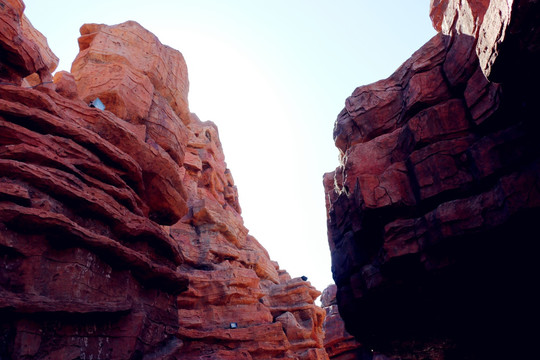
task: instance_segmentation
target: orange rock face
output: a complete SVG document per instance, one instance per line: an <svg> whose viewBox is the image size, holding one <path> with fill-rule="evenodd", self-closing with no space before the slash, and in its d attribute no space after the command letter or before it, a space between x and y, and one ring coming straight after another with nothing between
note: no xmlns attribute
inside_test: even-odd
<svg viewBox="0 0 540 360"><path fill-rule="evenodd" d="M187 97L189 86L186 64L181 53L167 46L161 44L155 36L135 22L129 21L115 26L86 24L81 27L79 42L80 53L73 63L71 71L75 76L81 98L88 102L99 96L109 111L124 119L135 122L149 117L155 94L164 99L184 123L190 122Z"/></svg>
<svg viewBox="0 0 540 360"><path fill-rule="evenodd" d="M178 297L178 306L180 327L177 335L187 344L177 355L187 359L199 359L201 355L213 359L328 359L323 347L323 327L324 311L313 303L320 293L307 282L298 279L292 279L272 261L266 251L243 225L237 193L231 174L226 165L216 126L210 122L202 122L192 113L188 126L190 133L186 148L183 180L188 193L189 213L179 222L170 227L170 235L181 245L187 265L180 270L189 278L189 289Z"/></svg>
<svg viewBox="0 0 540 360"><path fill-rule="evenodd" d="M23 14L25 4L20 0L8 0L1 3L0 10L0 49L4 66L0 70L0 78L2 81L19 85L25 77L32 76L31 81L33 85L40 83L47 83L53 80L51 73L56 67L58 60L47 46L46 41L42 34L35 30Z"/></svg>
<svg viewBox="0 0 540 360"><path fill-rule="evenodd" d="M0 257L2 271L0 278L1 358L74 358L88 356L121 359L133 358L138 353L153 353L166 344L172 347L181 342L174 336L179 324L174 295L187 289L188 279L176 269L185 262L181 250L161 225L178 219L187 213L186 196L179 173L181 168L167 156L144 141L133 126L110 113L90 108L80 100L67 98L42 85L34 89L4 84L0 86ZM18 46L2 45L12 52L2 57L2 68L12 82L34 72L48 71L41 61L39 48L28 40ZM1 22L16 24L21 15L3 3ZM163 191L173 198L157 204L153 198L164 196ZM16 67L4 59L24 59L30 56ZM27 39L19 32L19 39Z"/></svg>
<svg viewBox="0 0 540 360"><path fill-rule="evenodd" d="M58 65L59 60L49 47L46 38L38 31L34 28L27 17L23 13L21 24L21 29L24 36L28 38L31 42L35 43L40 54L46 66L51 73L55 70ZM25 78L25 82L30 86L35 86L42 83L42 81L38 73L33 73L35 74L30 75Z"/></svg>
<svg viewBox="0 0 540 360"><path fill-rule="evenodd" d="M141 359L328 359L323 344L324 311L313 303L320 293L304 280L292 279L271 260L267 252L244 227L236 187L225 162L216 126L189 112L187 101L188 79L182 54L161 44L157 38L133 21L114 26L89 24L81 27L80 51L71 73L56 73L53 86L39 83L53 78L46 43L22 22L24 5L16 0L0 3L0 79L0 262L0 359ZM88 103L99 96L107 109L89 108ZM38 86L30 89L27 76L38 73Z"/></svg>
<svg viewBox="0 0 540 360"><path fill-rule="evenodd" d="M535 226L540 213L540 154L538 140L540 46L539 5L538 1L445 1L432 0L431 15L435 28L442 32L429 41L387 79L357 88L348 99L335 124L334 138L341 155L341 163L334 173L325 174L329 237L339 310L350 332L365 345L383 354L416 359L480 359L514 357L534 358L538 355L527 329L540 317L536 303L540 300L529 291L540 273L538 263L534 259L539 250Z"/></svg>
<svg viewBox="0 0 540 360"><path fill-rule="evenodd" d="M154 35L133 21L113 26L87 24L82 26L79 41L80 52L72 66L72 70L80 97L87 103L97 98L103 102L107 110L119 117L136 125L144 125L147 136L169 154L171 158L181 166L183 162L184 150L188 137L188 131L186 127L190 120L187 98L189 84L186 64L181 53L160 43Z"/></svg>

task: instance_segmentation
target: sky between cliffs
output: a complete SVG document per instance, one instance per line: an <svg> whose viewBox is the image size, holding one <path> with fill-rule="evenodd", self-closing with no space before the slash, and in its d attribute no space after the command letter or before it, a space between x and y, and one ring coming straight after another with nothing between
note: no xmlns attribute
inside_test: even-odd
<svg viewBox="0 0 540 360"><path fill-rule="evenodd" d="M272 259L276 261L294 277L305 275L321 291L332 282L330 256L327 239L324 193L322 182L323 173L333 171L338 164L338 152L332 140L333 124L345 101L355 88L387 77L435 34L429 18L429 0L177 0L102 0L86 1L60 0L26 0L26 14L35 27L47 37L50 47L60 59L58 70L69 70L78 50L77 40L80 26L85 23L116 24L133 19L158 36L161 42L182 52L188 65L190 85L189 101L191 110L202 120L213 120L218 126L225 156L239 190L240 202L245 225L269 252Z"/></svg>

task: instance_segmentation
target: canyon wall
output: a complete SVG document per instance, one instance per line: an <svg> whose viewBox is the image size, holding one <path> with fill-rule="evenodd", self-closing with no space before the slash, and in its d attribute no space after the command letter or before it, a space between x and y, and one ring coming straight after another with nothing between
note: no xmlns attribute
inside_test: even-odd
<svg viewBox="0 0 540 360"><path fill-rule="evenodd" d="M323 346L324 311L313 302L321 293L301 278L292 279L268 254L243 224L237 190L226 164L215 123L201 121L189 109L187 98L189 84L186 64L180 52L161 44L155 36L133 21L113 26L83 24L79 41L80 52L70 71L52 74L57 63L44 38L23 15L24 4L19 0L0 1L0 359L329 359ZM88 105L99 97L106 110Z"/></svg>
<svg viewBox="0 0 540 360"><path fill-rule="evenodd" d="M337 287L334 283L324 290L321 297L322 308L326 310L326 315L323 326L325 332L324 345L330 359L335 360L354 360L360 358L366 354L369 355L370 349L363 347L361 343L357 342L353 336L346 331L344 322L339 313L336 298Z"/></svg>
<svg viewBox="0 0 540 360"><path fill-rule="evenodd" d="M340 151L340 167L323 177L327 199L328 228L338 306L347 328L362 344L381 353L405 359L470 359L533 358L538 356L533 333L526 329L534 328L539 319L537 281L539 275L537 222L540 217L540 174L539 117L540 3L533 1L432 0L430 13L434 26L439 32L388 78L356 89L335 122L334 139Z"/></svg>

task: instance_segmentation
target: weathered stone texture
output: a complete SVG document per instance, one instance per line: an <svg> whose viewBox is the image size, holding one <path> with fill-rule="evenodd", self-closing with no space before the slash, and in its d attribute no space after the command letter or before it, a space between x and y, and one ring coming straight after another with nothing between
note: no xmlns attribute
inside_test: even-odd
<svg viewBox="0 0 540 360"><path fill-rule="evenodd" d="M356 341L355 338L346 331L344 322L339 313L337 305L336 295L337 289L336 285L331 285L323 291L321 299L323 309L326 311L326 315L323 326L325 334L324 345L330 359L333 360L350 360L361 359L363 354L369 354L370 349L365 349L362 344Z"/></svg>
<svg viewBox="0 0 540 360"><path fill-rule="evenodd" d="M0 68L0 81L19 85L28 76L32 85L51 82L52 78L51 72L56 68L58 61L56 57L48 47L46 40L41 33L34 28L23 13L25 6L21 0L5 0L0 7L0 53L2 60L2 65Z"/></svg>
<svg viewBox="0 0 540 360"><path fill-rule="evenodd" d="M67 98L45 86L31 88L19 86L22 78L37 72L43 81L52 78L44 60L42 48L24 34L29 29L20 25L22 9L3 1L1 23L10 25L10 31L2 31L2 73L7 84L0 85L0 299L0 358L74 358L93 357L127 359L142 353L150 354L164 346L177 346L180 342L174 335L178 325L178 315L175 309L176 294L187 289L187 278L176 270L184 261L182 251L160 224L175 222L188 211L178 165L148 144L134 130L133 126L109 113L90 108L73 96ZM158 203L154 199L164 197L164 190L171 200Z"/></svg>
<svg viewBox="0 0 540 360"><path fill-rule="evenodd" d="M341 166L324 177L327 200L329 240L332 256L332 270L338 289L339 310L350 332L365 345L385 354L417 359L480 359L518 356L535 357L532 337L526 329L538 320L537 297L532 295L540 270L534 258L538 252L536 222L540 215L540 167L538 87L539 7L536 1L433 1L431 5L431 15L435 28L441 32L429 41L387 79L357 88L348 99L335 124L334 138L341 155Z"/></svg>
<svg viewBox="0 0 540 360"><path fill-rule="evenodd" d="M161 44L157 38L133 21L114 26L88 24L81 27L80 52L73 65L72 74L63 71L51 76L55 64L45 42L23 17L24 5L19 1L1 1L0 6L0 274L0 359L329 359L323 346L323 310L313 302L321 294L306 281L291 278L274 261L243 225L237 191L225 161L216 126L189 112L187 101L188 81L186 65L180 53ZM98 96L106 106L104 111L87 105ZM33 88L28 76L34 74L38 77Z"/></svg>

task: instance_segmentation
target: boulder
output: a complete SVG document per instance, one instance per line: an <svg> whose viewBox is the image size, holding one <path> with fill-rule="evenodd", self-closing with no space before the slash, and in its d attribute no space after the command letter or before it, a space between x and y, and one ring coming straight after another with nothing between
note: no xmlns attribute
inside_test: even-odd
<svg viewBox="0 0 540 360"><path fill-rule="evenodd" d="M73 63L71 71L75 76L81 97L88 102L99 96L107 108L121 118L136 122L146 118L150 110L155 91L169 104L175 114L186 123L190 121L187 97L189 86L186 62L180 52L160 43L158 38L133 20L113 26L98 24L86 24L81 27L79 42L80 53Z"/></svg>

